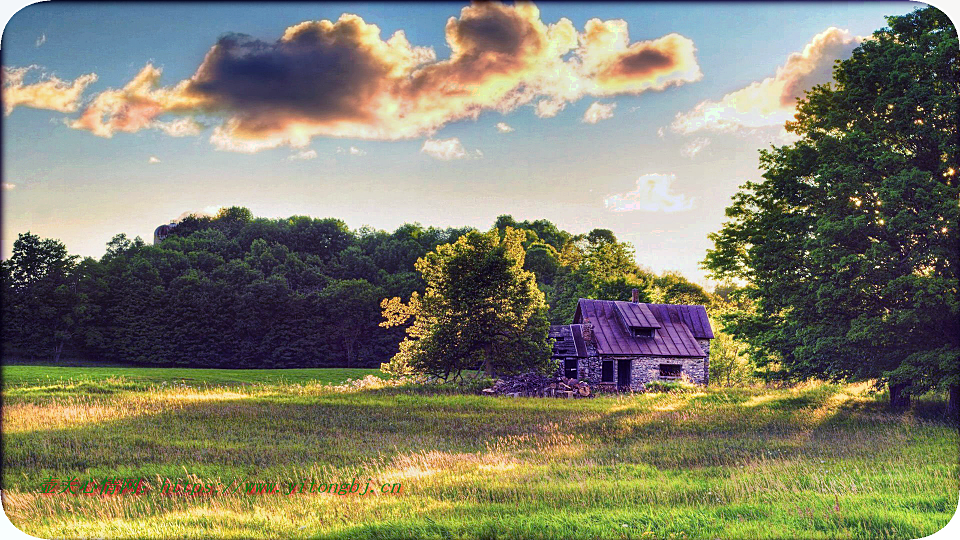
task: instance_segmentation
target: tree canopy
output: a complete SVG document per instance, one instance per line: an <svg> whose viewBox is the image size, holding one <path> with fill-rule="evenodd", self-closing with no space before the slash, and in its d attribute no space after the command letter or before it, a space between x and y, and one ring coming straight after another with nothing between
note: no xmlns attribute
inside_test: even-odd
<svg viewBox="0 0 960 540"><path fill-rule="evenodd" d="M514 373L527 370L546 371L550 369L551 346L548 340L547 308L543 294L537 287L535 275L524 268L524 231L507 226L501 235L495 228L488 233L470 232L451 244L442 245L418 260L416 266L426 284L424 295L413 294L406 305L399 298L385 299L382 303L385 327L403 325L411 316L414 320L407 330L408 335L393 362L442 379L459 378L464 370L482 369L489 375Z"/></svg>
<svg viewBox="0 0 960 540"><path fill-rule="evenodd" d="M960 378L960 316L957 273L960 262L958 226L958 97L960 93L960 51L955 27L940 10L928 8L888 19L889 27L877 31L834 69L834 83L815 87L798 103L797 119L786 126L799 140L761 152L762 181L745 183L727 210L728 222L710 238L715 242L704 263L714 277L744 280L757 310L738 317L728 328L748 344L757 362L777 365L786 377L871 378L892 382L891 397L949 386L954 400Z"/></svg>

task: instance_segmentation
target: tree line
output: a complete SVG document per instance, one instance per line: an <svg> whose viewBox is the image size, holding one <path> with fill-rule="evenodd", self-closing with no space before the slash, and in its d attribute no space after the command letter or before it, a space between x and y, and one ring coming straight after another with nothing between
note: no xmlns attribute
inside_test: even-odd
<svg viewBox="0 0 960 540"><path fill-rule="evenodd" d="M409 325L380 326L382 300L426 293L429 277L417 270L417 260L433 257L475 230L469 227L443 229L407 223L390 232L365 227L351 231L342 220L295 216L284 219L255 218L247 208L234 207L221 210L216 216L187 216L156 246L120 233L109 241L101 258L83 258L69 254L62 242L24 233L15 241L11 257L0 264L3 289L3 325L5 356L56 362L66 355L112 362L167 366L267 368L272 367L376 367L396 353ZM641 289L643 300L685 303L709 303L710 295L675 272L657 275L636 265L631 245L621 241L610 230L596 229L585 234L571 234L546 220L518 221L507 215L498 217L489 234L511 239L515 255L523 256L519 268L533 276L533 287L543 295L545 323L570 323L579 297L629 299L631 288Z"/></svg>

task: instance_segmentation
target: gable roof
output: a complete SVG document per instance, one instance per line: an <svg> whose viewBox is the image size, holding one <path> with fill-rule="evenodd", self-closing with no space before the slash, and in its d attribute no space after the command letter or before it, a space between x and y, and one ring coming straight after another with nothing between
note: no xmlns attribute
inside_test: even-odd
<svg viewBox="0 0 960 540"><path fill-rule="evenodd" d="M696 339L712 339L714 336L704 307L696 305L648 304L602 300L580 299L573 322L580 325L586 319L592 323L598 354L700 357L705 356ZM654 337L635 337L630 328L655 328Z"/></svg>

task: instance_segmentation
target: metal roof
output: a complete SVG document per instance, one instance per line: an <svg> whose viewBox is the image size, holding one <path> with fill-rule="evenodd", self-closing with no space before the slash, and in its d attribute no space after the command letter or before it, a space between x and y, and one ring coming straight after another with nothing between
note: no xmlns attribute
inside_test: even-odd
<svg viewBox="0 0 960 540"><path fill-rule="evenodd" d="M647 304L603 300L580 299L574 318L574 323L579 324L588 319L593 326L594 338L600 355L636 355L701 357L705 356L696 339L712 339L714 336L704 307L697 305ZM654 337L635 337L630 328L655 328Z"/></svg>

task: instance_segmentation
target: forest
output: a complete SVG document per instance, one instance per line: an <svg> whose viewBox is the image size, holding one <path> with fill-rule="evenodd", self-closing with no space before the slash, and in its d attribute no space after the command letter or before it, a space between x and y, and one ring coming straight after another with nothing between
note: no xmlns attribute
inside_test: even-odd
<svg viewBox="0 0 960 540"><path fill-rule="evenodd" d="M443 244L450 244L474 229L468 227L443 229L407 223L392 232L367 228L352 230L340 219L295 216L285 219L255 218L247 208L230 207L213 216L190 215L180 220L170 235L155 245L117 233L99 259L71 255L61 242L23 232L15 243L11 257L2 263L5 356L55 363L66 357L159 366L261 368L290 367L377 367L396 353L405 327L381 327L381 300L424 290L423 278L415 269L416 261ZM534 273L549 306L548 317L552 323L569 323L579 297L629 299L632 287L640 289L643 301L710 304L712 295L674 271L658 275L635 264L633 249L609 230L597 229L579 235L564 231L548 220L521 221L504 214L492 225L502 236L509 227L523 232L524 268Z"/></svg>

